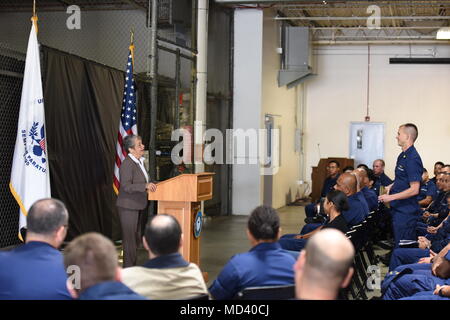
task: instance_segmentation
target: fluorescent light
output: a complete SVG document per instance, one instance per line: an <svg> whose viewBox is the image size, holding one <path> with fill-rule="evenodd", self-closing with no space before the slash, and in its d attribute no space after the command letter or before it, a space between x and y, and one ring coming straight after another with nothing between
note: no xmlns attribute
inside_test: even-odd
<svg viewBox="0 0 450 320"><path fill-rule="evenodd" d="M450 27L443 27L438 30L436 35L436 39L442 40L446 40L450 39Z"/></svg>

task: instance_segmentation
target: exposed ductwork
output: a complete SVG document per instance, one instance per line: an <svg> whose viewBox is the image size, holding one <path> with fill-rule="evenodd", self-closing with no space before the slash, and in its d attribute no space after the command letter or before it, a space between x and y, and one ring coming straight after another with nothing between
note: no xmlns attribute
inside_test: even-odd
<svg viewBox="0 0 450 320"><path fill-rule="evenodd" d="M279 72L278 77L278 86L281 87L287 85L289 89L297 85L313 75L311 66L309 65L310 49L310 45L309 28L305 27L296 27L286 26L283 31L282 40L283 38L282 51L282 68Z"/></svg>

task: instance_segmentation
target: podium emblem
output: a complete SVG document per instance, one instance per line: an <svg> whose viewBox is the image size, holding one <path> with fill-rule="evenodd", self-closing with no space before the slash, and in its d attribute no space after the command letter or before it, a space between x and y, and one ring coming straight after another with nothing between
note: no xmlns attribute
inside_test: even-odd
<svg viewBox="0 0 450 320"><path fill-rule="evenodd" d="M203 219L202 218L202 212L200 211L198 211L194 221L194 236L195 238L199 238L200 234L202 230Z"/></svg>

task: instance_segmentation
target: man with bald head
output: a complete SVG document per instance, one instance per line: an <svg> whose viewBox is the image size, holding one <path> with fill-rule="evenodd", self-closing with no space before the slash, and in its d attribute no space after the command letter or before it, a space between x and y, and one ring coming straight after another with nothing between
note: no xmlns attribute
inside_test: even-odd
<svg viewBox="0 0 450 320"><path fill-rule="evenodd" d="M390 202L395 247L399 246L400 240L416 240L416 230L417 218L420 211L417 199L420 188L420 182L422 181L423 165L421 158L414 146L418 133L417 127L412 122L399 126L397 137L398 145L401 147L402 151L398 157L396 166L394 183L386 188L387 194L379 196L379 200L383 202Z"/></svg>
<svg viewBox="0 0 450 320"><path fill-rule="evenodd" d="M122 282L134 291L150 299L155 300L185 299L209 293L198 265L185 261L179 251L183 244L183 237L181 227L177 220L172 216L164 214L159 214L151 217L145 229L145 234L143 238L143 244L149 255L149 260L142 266L126 268L122 271Z"/></svg>
<svg viewBox="0 0 450 320"><path fill-rule="evenodd" d="M339 176L333 189L341 191L346 195L348 199L349 209L345 211L342 211L342 215L347 222L349 228L362 222L369 213L369 208L367 202L364 197L362 193L357 191L357 180L356 176L352 173L344 173ZM309 233L320 227L324 223L308 223L300 230L300 235L304 235Z"/></svg>
<svg viewBox="0 0 450 320"><path fill-rule="evenodd" d="M69 217L65 206L60 200L48 198L36 201L29 209L27 217L27 229L26 244L19 246L11 251L0 252L0 300L7 300L11 299L18 300L61 300L72 299L66 287L67 276L63 262L63 256L58 250L66 237Z"/></svg>
<svg viewBox="0 0 450 320"><path fill-rule="evenodd" d="M355 175L350 173L343 173L338 179L334 188L345 193L348 198L349 210L341 212L348 223L349 227L356 225L363 221L369 213L369 208L367 202L364 197L362 193L357 191L357 180Z"/></svg>
<svg viewBox="0 0 450 320"><path fill-rule="evenodd" d="M357 168L353 172L357 178L358 184L358 191L359 191L363 194L366 201L368 205L370 211L373 211L377 209L378 205L378 198L375 192L371 189L369 189L369 185L370 185L368 174L370 169L361 168Z"/></svg>
<svg viewBox="0 0 450 320"><path fill-rule="evenodd" d="M385 161L382 159L376 159L373 163L373 171L376 178L373 188L377 195L379 195L380 190L381 186L387 187L387 186L391 185L393 181L386 175L384 171L385 167Z"/></svg>
<svg viewBox="0 0 450 320"><path fill-rule="evenodd" d="M352 266L354 254L354 249L352 244L343 233L335 229L327 229L320 231L311 237L308 242L305 249L301 253L294 267L295 273L296 295L297 299L316 300L332 300L336 299L340 288L346 288L350 282L353 274L353 270Z"/></svg>

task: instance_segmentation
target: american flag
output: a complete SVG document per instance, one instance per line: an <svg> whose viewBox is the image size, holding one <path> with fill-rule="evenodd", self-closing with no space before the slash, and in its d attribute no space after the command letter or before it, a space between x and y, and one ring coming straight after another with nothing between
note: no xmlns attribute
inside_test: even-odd
<svg viewBox="0 0 450 320"><path fill-rule="evenodd" d="M117 195L120 187L120 180L119 169L123 160L124 160L127 155L127 151L123 149L123 139L128 135L137 134L137 116L136 105L135 84L133 74L133 64L134 46L131 45L126 69L125 80L125 86L124 90L120 122L119 124L118 139L116 147L116 156L114 172L113 185L114 190Z"/></svg>

